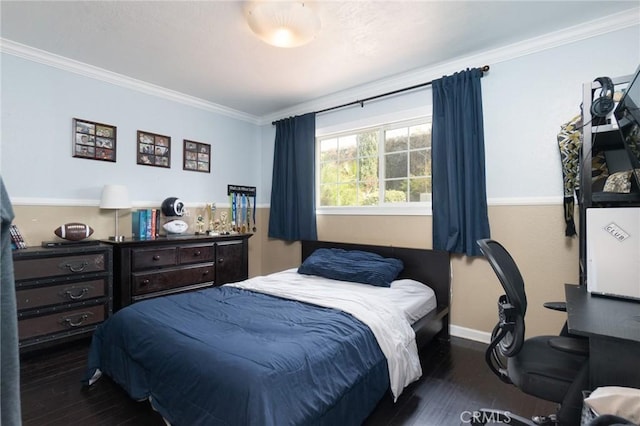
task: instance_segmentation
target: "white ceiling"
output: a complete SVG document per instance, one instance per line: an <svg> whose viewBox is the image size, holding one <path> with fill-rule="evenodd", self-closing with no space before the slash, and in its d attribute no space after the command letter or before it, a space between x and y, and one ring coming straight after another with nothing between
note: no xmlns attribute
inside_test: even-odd
<svg viewBox="0 0 640 426"><path fill-rule="evenodd" d="M321 29L316 39L306 46L289 49L276 48L266 44L252 34L243 16L247 2L231 1L2 1L0 6L2 38L59 55L191 96L256 117L262 117L314 99L370 82L443 63L478 52L502 47L633 8L637 15L640 1L308 1L306 5L316 10L321 20Z"/></svg>

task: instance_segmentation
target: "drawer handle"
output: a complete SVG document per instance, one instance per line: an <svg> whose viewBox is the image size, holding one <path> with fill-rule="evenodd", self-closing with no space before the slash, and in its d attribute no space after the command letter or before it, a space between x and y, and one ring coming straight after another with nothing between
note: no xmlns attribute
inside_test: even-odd
<svg viewBox="0 0 640 426"><path fill-rule="evenodd" d="M155 261L156 261L160 260L160 256L158 255L154 255L152 259Z"/></svg>
<svg viewBox="0 0 640 426"><path fill-rule="evenodd" d="M224 262L224 258L219 258L218 261L218 263L222 264Z"/></svg>
<svg viewBox="0 0 640 426"><path fill-rule="evenodd" d="M203 271L202 275L204 276L208 275L210 271L208 270L204 270L206 271Z"/></svg>
<svg viewBox="0 0 640 426"><path fill-rule="evenodd" d="M71 327L71 328L80 326L88 319L91 314L92 313L83 313L75 318L67 317L62 320L62 324L67 327Z"/></svg>
<svg viewBox="0 0 640 426"><path fill-rule="evenodd" d="M63 294L68 298L74 300L80 299L85 296L88 292L89 290L86 286L81 289L76 288L66 289ZM80 290L79 292L76 290Z"/></svg>
<svg viewBox="0 0 640 426"><path fill-rule="evenodd" d="M194 252L194 257L197 257L201 255L201 251L198 251Z"/></svg>
<svg viewBox="0 0 640 426"><path fill-rule="evenodd" d="M79 264L72 264L68 263L64 266L70 270L70 271L75 273L84 271L84 270L88 265L88 261L84 261Z"/></svg>
<svg viewBox="0 0 640 426"><path fill-rule="evenodd" d="M150 280L149 279L146 279L142 280L140 284L142 285L140 286L145 286L149 284L150 282Z"/></svg>

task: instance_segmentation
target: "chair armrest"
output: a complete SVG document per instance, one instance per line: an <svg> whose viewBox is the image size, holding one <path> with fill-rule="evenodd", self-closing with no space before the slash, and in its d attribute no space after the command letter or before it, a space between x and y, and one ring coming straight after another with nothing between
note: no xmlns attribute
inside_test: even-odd
<svg viewBox="0 0 640 426"><path fill-rule="evenodd" d="M566 302L545 302L543 305L545 308L553 310L566 312Z"/></svg>
<svg viewBox="0 0 640 426"><path fill-rule="evenodd" d="M565 337L554 337L549 340L549 345L554 349L578 355L582 355L587 356L589 353L589 344L588 339Z"/></svg>

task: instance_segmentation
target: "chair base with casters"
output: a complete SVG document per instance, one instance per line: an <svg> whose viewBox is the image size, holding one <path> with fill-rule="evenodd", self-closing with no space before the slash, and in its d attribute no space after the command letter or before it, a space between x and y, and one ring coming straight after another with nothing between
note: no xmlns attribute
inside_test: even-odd
<svg viewBox="0 0 640 426"><path fill-rule="evenodd" d="M586 339L563 336L540 336L524 339L525 322L524 321L527 304L524 281L512 257L500 243L488 239L478 241L481 250L496 274L505 292L498 300L498 323L492 332L491 341L485 353L485 359L492 372L505 383L512 384L524 392L533 396L561 404L557 414L531 419L526 419L509 412L490 409L479 410L479 420L472 424L555 425L571 426L580 424L582 405L582 391L589 387L588 364L588 343ZM493 420L491 416L505 416L499 423ZM504 422L508 418L511 422Z"/></svg>
<svg viewBox="0 0 640 426"><path fill-rule="evenodd" d="M538 336L525 340L518 354L507 360L495 347L500 340L500 329L497 325L492 334L492 342L486 352L485 357L490 368L503 382L514 385L529 394L543 399L561 403L557 413L541 416L535 416L529 420L508 411L483 408L476 412L478 419L473 421L472 425L499 424L537 426L544 425L554 426L558 425L569 426L578 425L582 409L582 391L588 387L588 343L582 339L565 338L556 336ZM549 371L549 365L555 365L552 377Z"/></svg>

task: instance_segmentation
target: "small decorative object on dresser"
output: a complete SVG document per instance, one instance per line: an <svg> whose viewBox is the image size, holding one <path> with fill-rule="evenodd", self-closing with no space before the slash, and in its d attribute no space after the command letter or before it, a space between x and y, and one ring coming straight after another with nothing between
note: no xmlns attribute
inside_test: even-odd
<svg viewBox="0 0 640 426"><path fill-rule="evenodd" d="M161 205L161 210L164 215L168 217L181 216L184 214L184 204L179 198L175 197L169 197L164 200Z"/></svg>
<svg viewBox="0 0 640 426"><path fill-rule="evenodd" d="M118 219L119 215L118 209L131 209L131 203L126 185L105 185L102 191L100 206L101 209L115 209L115 235L109 238L118 241L122 241L125 237L119 233Z"/></svg>
<svg viewBox="0 0 640 426"><path fill-rule="evenodd" d="M10 228L10 234L12 246L13 249L25 249L28 247L27 246L23 237L17 226L13 223Z"/></svg>
<svg viewBox="0 0 640 426"><path fill-rule="evenodd" d="M85 239L92 235L94 231L89 225L81 223L68 223L58 227L54 230L54 234L59 237L66 240L73 241L80 241Z"/></svg>
<svg viewBox="0 0 640 426"><path fill-rule="evenodd" d="M185 232L188 228L188 224L185 222L181 220L172 220L170 221L169 221L163 225L163 229L169 234L180 234Z"/></svg>
<svg viewBox="0 0 640 426"><path fill-rule="evenodd" d="M211 202L213 203L208 203L206 206L208 210L209 219L209 223L208 227L207 232L210 235L217 235L217 230L215 226L215 213L217 209L216 204L216 203Z"/></svg>
<svg viewBox="0 0 640 426"><path fill-rule="evenodd" d="M200 235L204 234L204 217L200 214L199 213L196 219L196 224L197 228L196 235Z"/></svg>

